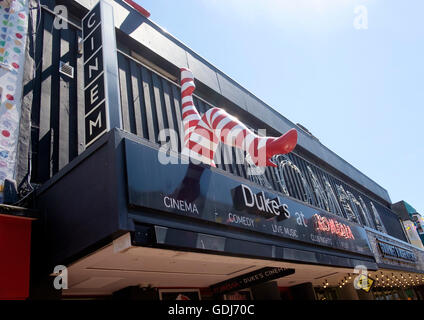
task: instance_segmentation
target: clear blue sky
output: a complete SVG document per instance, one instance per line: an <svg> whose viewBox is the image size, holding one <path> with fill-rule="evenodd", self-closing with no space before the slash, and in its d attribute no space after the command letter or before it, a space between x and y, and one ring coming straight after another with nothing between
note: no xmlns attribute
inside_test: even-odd
<svg viewBox="0 0 424 320"><path fill-rule="evenodd" d="M422 185L424 178L424 135L423 131L424 111L424 1L376 0L361 1L351 0L167 0L138 0L137 2L151 12L151 19L293 122L303 124L325 145L386 189L394 202L405 200L423 214L424 210L424 195ZM353 20L361 14L353 12L358 5L365 5L368 15L368 29L355 29Z"/></svg>

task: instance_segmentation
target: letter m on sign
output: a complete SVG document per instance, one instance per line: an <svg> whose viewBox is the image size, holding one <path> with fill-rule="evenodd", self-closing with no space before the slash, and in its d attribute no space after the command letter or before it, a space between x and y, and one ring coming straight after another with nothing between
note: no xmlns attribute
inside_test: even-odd
<svg viewBox="0 0 424 320"><path fill-rule="evenodd" d="M87 116L85 120L86 138L86 146L88 146L93 142L108 129L106 120L107 118L105 102L103 102L90 113Z"/></svg>
<svg viewBox="0 0 424 320"><path fill-rule="evenodd" d="M102 126L101 117L101 113L99 113L95 122L94 122L91 120L89 120L89 134L92 135L93 133L93 127L96 128L96 127L98 128Z"/></svg>

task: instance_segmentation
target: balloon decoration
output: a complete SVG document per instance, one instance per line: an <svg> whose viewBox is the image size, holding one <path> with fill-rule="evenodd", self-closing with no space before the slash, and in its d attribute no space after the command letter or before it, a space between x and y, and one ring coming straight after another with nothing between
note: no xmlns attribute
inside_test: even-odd
<svg viewBox="0 0 424 320"><path fill-rule="evenodd" d="M192 94L195 89L194 78L192 72L185 68L181 68L181 75L182 118L184 128L184 148L182 153L196 160L215 167L214 158L219 142L243 150L254 164L261 167L270 166L278 167L271 160L274 155L290 153L295 147L297 143L297 131L294 129L289 130L283 135L277 138L273 137L260 136L256 134L236 118L220 108L215 107L208 110L201 116L194 105Z"/></svg>
<svg viewBox="0 0 424 320"><path fill-rule="evenodd" d="M0 0L0 203L3 203L3 195L4 181L6 178L13 179L15 172L17 146L19 133L19 123L21 112L23 69L25 58L25 48L27 35L28 15L28 5L27 0Z"/></svg>

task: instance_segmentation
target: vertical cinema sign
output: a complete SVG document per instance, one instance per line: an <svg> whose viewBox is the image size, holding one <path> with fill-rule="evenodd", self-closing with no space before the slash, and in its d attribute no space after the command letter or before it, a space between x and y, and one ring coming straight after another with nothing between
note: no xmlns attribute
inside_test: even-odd
<svg viewBox="0 0 424 320"><path fill-rule="evenodd" d="M112 128L116 127L121 129L121 111L119 90L117 57L113 8L110 4L103 0L100 0L88 14L83 19L83 48L84 70L85 125L85 146L87 147Z"/></svg>

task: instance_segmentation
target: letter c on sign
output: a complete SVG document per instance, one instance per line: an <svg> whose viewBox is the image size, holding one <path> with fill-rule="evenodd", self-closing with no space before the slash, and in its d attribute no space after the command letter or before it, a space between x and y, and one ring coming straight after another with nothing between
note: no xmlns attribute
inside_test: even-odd
<svg viewBox="0 0 424 320"><path fill-rule="evenodd" d="M169 197L165 196L167 197L164 197L164 204L168 209L170 207L169 202ZM167 205L167 201L168 199L168 203Z"/></svg>
<svg viewBox="0 0 424 320"><path fill-rule="evenodd" d="M88 22L87 24L88 28L92 28L94 24L96 21L95 19L93 22L91 22L93 17L97 16L96 15L96 12L93 12L90 17L89 16Z"/></svg>

